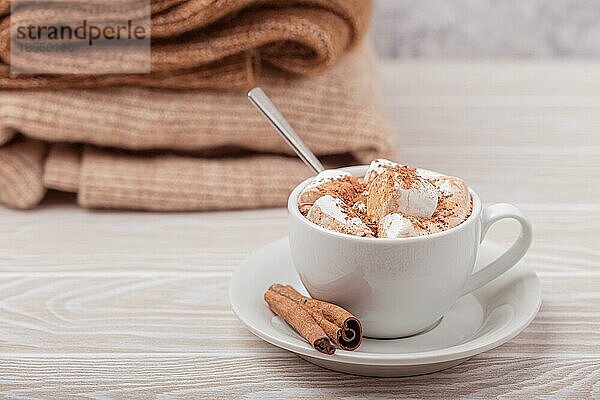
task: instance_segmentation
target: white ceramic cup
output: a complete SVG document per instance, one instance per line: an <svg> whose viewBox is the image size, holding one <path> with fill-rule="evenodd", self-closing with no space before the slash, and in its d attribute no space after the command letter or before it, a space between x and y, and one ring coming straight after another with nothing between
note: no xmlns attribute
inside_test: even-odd
<svg viewBox="0 0 600 400"><path fill-rule="evenodd" d="M311 179L307 179L293 190L288 201L289 225L289 240L293 262L302 282L312 297L337 304L349 310L362 321L365 336L376 338L393 338L410 336L427 330L438 322L458 298L484 285L510 269L525 255L532 241L532 231L530 222L518 208L509 204L496 204L483 209L478 195L472 189L473 210L468 219L458 226L442 232L418 237L390 239L357 237L327 230L307 220L298 210L298 196ZM497 259L477 272L473 273L479 246L491 225L504 218L517 220L521 227L519 236L513 245ZM366 171L366 166L343 168L356 176L363 176ZM434 172L425 171L433 175L440 175Z"/></svg>

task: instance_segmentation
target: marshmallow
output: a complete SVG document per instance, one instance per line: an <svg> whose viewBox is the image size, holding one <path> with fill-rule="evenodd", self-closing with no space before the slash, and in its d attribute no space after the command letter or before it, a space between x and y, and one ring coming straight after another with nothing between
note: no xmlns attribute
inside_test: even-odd
<svg viewBox="0 0 600 400"><path fill-rule="evenodd" d="M394 214L389 214L380 219L378 226L378 238L403 238L417 236L420 234L411 221L407 218L399 214L393 213Z"/></svg>
<svg viewBox="0 0 600 400"><path fill-rule="evenodd" d="M352 207L356 212L362 214L366 214L366 209L367 211L366 205L365 203L361 201L358 201L354 203Z"/></svg>
<svg viewBox="0 0 600 400"><path fill-rule="evenodd" d="M364 182L369 183L378 176L390 168L399 166L399 164L386 159L376 159L370 163L370 165L364 177Z"/></svg>
<svg viewBox="0 0 600 400"><path fill-rule="evenodd" d="M413 168L383 159L377 159L371 163L364 177L364 181L341 169L323 171L309 182L299 196L298 206L300 211L309 220L326 229L350 235L372 237L377 233L378 238L404 238L437 233L454 227L465 221L472 211L472 203L469 190L465 182L458 178Z"/></svg>
<svg viewBox="0 0 600 400"><path fill-rule="evenodd" d="M465 182L461 179L453 176L438 176L430 180L436 187L440 189L443 194L450 196L456 196L457 200L463 202L470 202L470 196L468 187Z"/></svg>
<svg viewBox="0 0 600 400"><path fill-rule="evenodd" d="M371 218L378 220L388 214L395 213L400 213L415 217L430 218L437 208L439 196L439 191L433 184L417 175L415 170L404 167L399 167L402 169L391 169L384 172L375 178L371 183L369 189L369 194L367 200L367 215Z"/></svg>
<svg viewBox="0 0 600 400"><path fill-rule="evenodd" d="M372 230L340 199L329 195L325 195L316 200L308 212L307 219L324 228L338 232L358 236L374 236Z"/></svg>
<svg viewBox="0 0 600 400"><path fill-rule="evenodd" d="M316 175L303 190L300 195L298 200L299 204L312 204L319 198L328 192L328 184L340 180L340 179L353 176L349 172L338 169L334 169L330 170L325 170ZM348 186L351 187L352 183L348 182Z"/></svg>
<svg viewBox="0 0 600 400"><path fill-rule="evenodd" d="M441 202L440 215L447 223L445 230L456 226L463 222L471 214L471 198L468 186L462 179L451 176L440 176L430 180L441 192L445 196Z"/></svg>

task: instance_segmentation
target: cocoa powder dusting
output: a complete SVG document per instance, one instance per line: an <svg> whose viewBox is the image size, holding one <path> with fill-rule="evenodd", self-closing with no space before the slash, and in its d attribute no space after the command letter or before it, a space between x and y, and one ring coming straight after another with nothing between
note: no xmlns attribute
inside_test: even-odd
<svg viewBox="0 0 600 400"><path fill-rule="evenodd" d="M411 187L419 178L416 168L405 166L389 167L368 185L361 178L353 177L345 177L329 182L318 187L319 192L323 195L329 195L342 199L344 212L349 219L357 217L373 232L374 236L378 238L378 217L367 213L367 209L369 189L373 189L373 185L377 186L378 190L385 193L392 191L399 181L407 188ZM432 233L450 229L449 220L457 217L456 202L452 195L440 192L436 209L430 218L412 216L397 212L409 220L417 230L423 233ZM299 208L304 216L307 212L311 205L307 204L299 204ZM472 198L467 216L472 213ZM436 186L434 182L430 181Z"/></svg>
<svg viewBox="0 0 600 400"><path fill-rule="evenodd" d="M417 179L418 181L418 176L416 168L400 165L401 166L389 167L388 170L396 172L398 176L403 183L405 188L408 188L412 186Z"/></svg>
<svg viewBox="0 0 600 400"><path fill-rule="evenodd" d="M354 204L358 199L360 197L366 186L355 177L347 177L349 176L337 179L319 186L317 189L322 195L330 195L342 199L345 204Z"/></svg>

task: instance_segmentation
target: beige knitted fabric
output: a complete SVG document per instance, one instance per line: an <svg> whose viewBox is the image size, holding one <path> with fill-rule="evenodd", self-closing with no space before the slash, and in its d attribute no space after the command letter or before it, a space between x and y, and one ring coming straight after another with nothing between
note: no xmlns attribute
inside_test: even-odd
<svg viewBox="0 0 600 400"><path fill-rule="evenodd" d="M47 146L43 143L38 141L29 140L18 142L0 147L0 202L15 208L28 208L38 203L43 197L46 190L42 183L43 165Z"/></svg>
<svg viewBox="0 0 600 400"><path fill-rule="evenodd" d="M246 88L256 83L260 64L264 62L289 72L308 74L322 71L334 65L342 55L360 41L368 27L372 6L371 0L151 0L151 30L152 34L151 75L67 75L9 76L10 55L10 0L0 0L0 88L9 89L38 88L89 88L121 84L178 89L203 88ZM86 66L98 57L71 58L68 53L48 53L44 56L66 67L81 62ZM46 23L52 12L56 12L56 5L49 1L50 9L40 14ZM69 1L74 16L86 14L77 12L77 1ZM94 52L94 47L84 46L85 51ZM128 58L122 56L119 63ZM136 10L130 10L133 16ZM128 51L124 47L120 52Z"/></svg>
<svg viewBox="0 0 600 400"><path fill-rule="evenodd" d="M46 188L77 192L79 204L86 207L119 208L153 210L200 210L283 206L291 188L311 174L248 101L243 91L221 92L187 90L175 91L141 88L115 88L50 91L0 91L0 143L7 142L0 149L0 202L15 208L33 208L41 199ZM322 74L303 78L294 78L279 70L267 69L261 84L311 148L320 156L335 164L366 163L375 156L389 157L393 155L394 148L379 99L373 55L362 45L333 68ZM11 140L16 131L21 134Z"/></svg>

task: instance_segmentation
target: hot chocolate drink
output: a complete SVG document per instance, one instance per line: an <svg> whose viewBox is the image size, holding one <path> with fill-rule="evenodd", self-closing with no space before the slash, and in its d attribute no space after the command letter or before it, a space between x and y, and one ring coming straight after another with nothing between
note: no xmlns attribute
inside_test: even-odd
<svg viewBox="0 0 600 400"><path fill-rule="evenodd" d="M390 238L403 238L426 235L443 231L457 226L467 219L471 212L472 204L468 187L464 181L456 177L433 175L421 170L382 159L372 161L363 179L355 177L342 169L334 170L326 170L318 174L304 189L298 199L299 210L307 219L324 228L346 234L365 237Z"/></svg>

